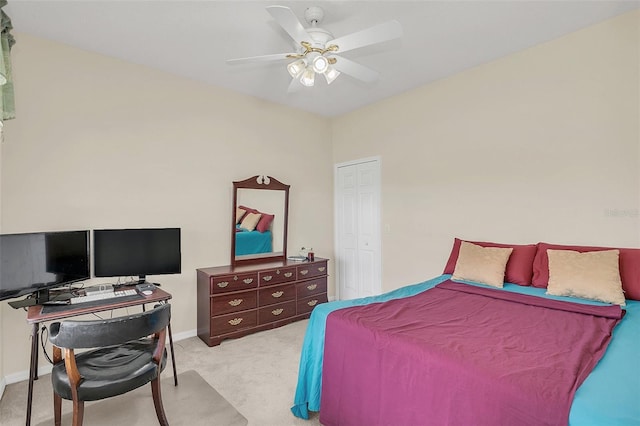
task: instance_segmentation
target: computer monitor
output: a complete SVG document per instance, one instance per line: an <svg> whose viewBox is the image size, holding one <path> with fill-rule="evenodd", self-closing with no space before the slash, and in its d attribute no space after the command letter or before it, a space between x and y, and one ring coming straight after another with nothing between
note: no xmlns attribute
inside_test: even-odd
<svg viewBox="0 0 640 426"><path fill-rule="evenodd" d="M33 298L34 305L48 300L48 289L61 286L90 278L89 253L89 230L80 231L44 232L0 235L0 300L14 298L33 293L37 296Z"/></svg>
<svg viewBox="0 0 640 426"><path fill-rule="evenodd" d="M181 272L181 228L145 228L143 229L110 229L94 230L93 239L94 276L99 277L116 277L139 276L139 283L145 282L147 275L177 274Z"/></svg>

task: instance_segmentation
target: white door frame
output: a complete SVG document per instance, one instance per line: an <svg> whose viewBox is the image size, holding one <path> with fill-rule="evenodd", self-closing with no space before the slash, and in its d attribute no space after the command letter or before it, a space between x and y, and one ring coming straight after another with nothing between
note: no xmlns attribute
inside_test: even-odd
<svg viewBox="0 0 640 426"><path fill-rule="evenodd" d="M334 283L335 283L336 299L340 301L340 262L338 258L340 251L340 247L338 231L338 175L338 168L371 162L377 162L380 173L377 198L378 222L377 226L378 232L376 244L378 248L376 262L377 262L379 278L378 289L378 293L382 293L382 229L381 225L382 221L381 207L382 203L381 196L382 176L382 160L380 156L373 156L335 164L334 167L334 252L336 256L334 263L336 271Z"/></svg>

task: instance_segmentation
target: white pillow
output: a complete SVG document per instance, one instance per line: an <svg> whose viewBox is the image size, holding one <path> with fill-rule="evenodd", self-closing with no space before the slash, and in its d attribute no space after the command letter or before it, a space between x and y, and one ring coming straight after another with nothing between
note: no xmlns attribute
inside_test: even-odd
<svg viewBox="0 0 640 426"><path fill-rule="evenodd" d="M246 212L247 211L238 207L236 209L236 224L240 223L241 220Z"/></svg>
<svg viewBox="0 0 640 426"><path fill-rule="evenodd" d="M619 250L609 250L586 252L580 252L569 250L559 250L547 249L549 264L549 279L546 293L550 295L569 296L600 301L625 306L625 299L619 269Z"/></svg>
<svg viewBox="0 0 640 426"><path fill-rule="evenodd" d="M500 288L503 288L506 265L514 248L484 247L464 241L461 243L458 257L452 277L452 280L460 280L476 282Z"/></svg>
<svg viewBox="0 0 640 426"><path fill-rule="evenodd" d="M262 215L260 214L250 212L246 214L246 215L242 220L241 225L240 223L240 228L249 231L253 231L258 223Z"/></svg>

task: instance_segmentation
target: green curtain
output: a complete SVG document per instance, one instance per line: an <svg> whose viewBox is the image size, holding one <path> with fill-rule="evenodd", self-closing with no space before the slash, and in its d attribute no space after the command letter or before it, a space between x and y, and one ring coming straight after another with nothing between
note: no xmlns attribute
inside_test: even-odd
<svg viewBox="0 0 640 426"><path fill-rule="evenodd" d="M0 123L5 120L15 118L15 108L12 69L10 56L11 48L15 44L15 40L10 31L13 29L11 20L7 15L2 8L7 4L7 0L0 0L0 82L1 86L0 95L0 107L1 111L0 119Z"/></svg>

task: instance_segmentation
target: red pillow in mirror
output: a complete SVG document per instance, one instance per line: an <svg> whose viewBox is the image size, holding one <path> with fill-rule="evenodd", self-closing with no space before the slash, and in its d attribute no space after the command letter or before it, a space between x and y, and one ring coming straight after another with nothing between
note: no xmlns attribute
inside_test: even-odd
<svg viewBox="0 0 640 426"><path fill-rule="evenodd" d="M240 205L238 208L243 209L248 212L255 213L261 213L258 210L248 207Z"/></svg>
<svg viewBox="0 0 640 426"><path fill-rule="evenodd" d="M262 233L268 230L275 216L275 215L268 214L263 212L261 218L256 227L256 231L257 230Z"/></svg>

